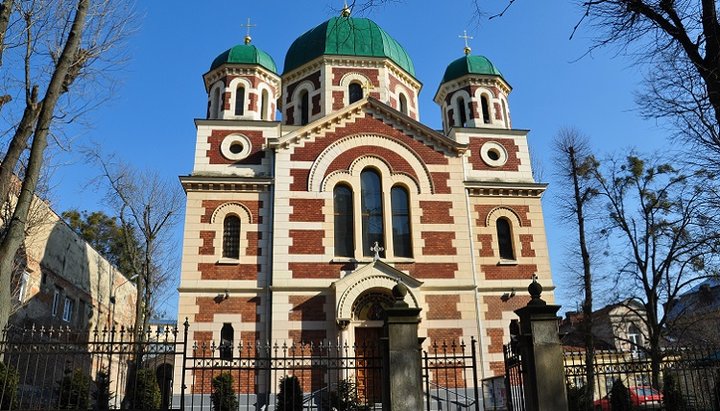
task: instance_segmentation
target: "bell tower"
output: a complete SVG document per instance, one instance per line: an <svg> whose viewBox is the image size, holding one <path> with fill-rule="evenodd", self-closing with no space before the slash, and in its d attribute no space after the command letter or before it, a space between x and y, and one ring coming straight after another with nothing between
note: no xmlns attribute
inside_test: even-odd
<svg viewBox="0 0 720 411"><path fill-rule="evenodd" d="M280 91L280 81L275 63L270 55L251 44L252 39L249 32L251 26L248 18L247 26L248 31L244 39L244 44L237 45L220 54L213 62L209 71L203 76L208 97L207 119L275 121L276 106Z"/></svg>
<svg viewBox="0 0 720 411"><path fill-rule="evenodd" d="M464 56L450 63L447 68L434 99L436 103L440 105L444 132L448 134L451 128L490 128L511 129L508 98L511 88L500 72L488 58L471 54L471 49L467 44L467 39L473 38L464 34L461 38L465 38Z"/></svg>

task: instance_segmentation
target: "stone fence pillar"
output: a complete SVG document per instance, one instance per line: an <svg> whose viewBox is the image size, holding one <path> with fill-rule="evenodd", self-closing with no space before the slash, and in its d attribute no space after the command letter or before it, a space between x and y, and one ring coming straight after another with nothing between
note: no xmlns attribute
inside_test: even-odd
<svg viewBox="0 0 720 411"><path fill-rule="evenodd" d="M525 403L526 411L563 411L568 409L566 391L564 364L564 357L559 335L557 311L561 309L559 305L549 305L540 298L542 287L534 278L528 289L532 299L526 306L514 311L520 318L520 335L517 336L518 348L522 356Z"/></svg>
<svg viewBox="0 0 720 411"><path fill-rule="evenodd" d="M383 411L416 411L424 409L422 385L422 370L420 341L418 337L418 329L420 308L411 308L403 301L408 290L402 283L398 283L392 290L395 301L392 307L385 310L386 317L384 326L387 342L385 355L386 359L383 370Z"/></svg>

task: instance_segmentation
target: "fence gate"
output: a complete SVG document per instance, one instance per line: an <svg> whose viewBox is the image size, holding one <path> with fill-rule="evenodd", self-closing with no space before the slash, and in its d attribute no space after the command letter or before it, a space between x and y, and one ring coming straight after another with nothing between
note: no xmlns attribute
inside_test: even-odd
<svg viewBox="0 0 720 411"><path fill-rule="evenodd" d="M525 411L525 406L524 392L523 367L522 358L513 343L504 346L505 380L508 411Z"/></svg>

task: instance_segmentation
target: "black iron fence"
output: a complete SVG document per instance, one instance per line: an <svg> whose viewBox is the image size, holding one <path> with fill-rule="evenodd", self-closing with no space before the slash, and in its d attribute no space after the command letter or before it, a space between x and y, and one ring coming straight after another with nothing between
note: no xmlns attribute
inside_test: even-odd
<svg viewBox="0 0 720 411"><path fill-rule="evenodd" d="M507 409L511 411L524 411L525 409L523 364L521 356L515 342L503 346L505 369L505 392Z"/></svg>
<svg viewBox="0 0 720 411"><path fill-rule="evenodd" d="M188 322L182 327L158 327L138 335L131 329L121 328L80 333L67 328L9 329L4 332L0 341L0 409L48 410L53 409L113 409L292 410L353 410L360 411L381 409L389 382L382 379L387 373L386 349L381 341L354 345L331 343L265 344L247 340L233 345L217 345L212 341L188 343ZM423 374L427 410L480 410L480 405L476 357L476 342L473 337L468 345L462 342L438 342L422 352Z"/></svg>
<svg viewBox="0 0 720 411"><path fill-rule="evenodd" d="M425 388L426 410L480 410L480 396L477 371L476 356L476 340L472 337L469 347L463 342L434 342L423 353L423 364Z"/></svg>
<svg viewBox="0 0 720 411"><path fill-rule="evenodd" d="M25 329L9 328L3 332L0 349L3 360L0 364L0 408L4 410L11 409L113 409L125 408L164 409L171 407L173 362L175 353L181 351L182 343L177 341L178 328L156 328L137 335L134 330L124 328L77 332L66 327L54 328L32 328ZM141 367L135 366L139 359Z"/></svg>
<svg viewBox="0 0 720 411"><path fill-rule="evenodd" d="M701 410L720 410L720 348L687 347L682 349L666 350L658 364L657 382L653 383L653 368L651 359L639 352L597 351L594 356L595 384L592 400L595 410L610 410L613 387L619 387L629 394L631 403L638 409L663 409L680 411ZM588 396L584 389L586 379L585 352L571 352L565 354L565 373L569 397ZM572 409L574 404L580 404L580 398L568 398Z"/></svg>

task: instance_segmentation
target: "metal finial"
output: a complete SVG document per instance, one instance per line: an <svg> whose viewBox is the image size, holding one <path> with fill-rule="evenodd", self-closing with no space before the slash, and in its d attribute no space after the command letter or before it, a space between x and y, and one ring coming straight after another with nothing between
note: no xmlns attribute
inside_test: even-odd
<svg viewBox="0 0 720 411"><path fill-rule="evenodd" d="M341 12L341 16L346 18L350 16L351 14L351 10L347 3L347 0L344 0L344 4L343 8Z"/></svg>
<svg viewBox="0 0 720 411"><path fill-rule="evenodd" d="M244 39L244 42L246 45L251 43L252 39L250 35L251 27L255 27L258 25L252 24L250 23L250 19L248 16L247 20L247 24L241 24L240 27L245 27L246 29L246 35Z"/></svg>
<svg viewBox="0 0 720 411"><path fill-rule="evenodd" d="M457 36L460 38L464 39L464 51L465 55L469 55L470 54L472 50L469 46L469 44L468 40L470 40L474 38L472 36L468 36L466 30L464 30L462 36Z"/></svg>
<svg viewBox="0 0 720 411"><path fill-rule="evenodd" d="M376 261L380 259L380 255L378 254L382 251L384 251L384 248L380 246L378 242L374 242L374 246L369 250L374 252L374 255L373 260Z"/></svg>

